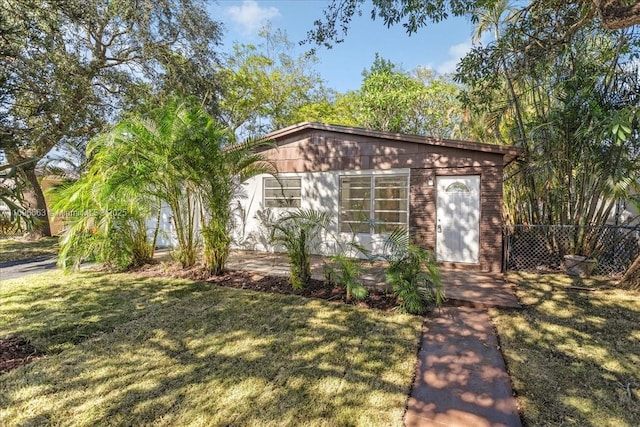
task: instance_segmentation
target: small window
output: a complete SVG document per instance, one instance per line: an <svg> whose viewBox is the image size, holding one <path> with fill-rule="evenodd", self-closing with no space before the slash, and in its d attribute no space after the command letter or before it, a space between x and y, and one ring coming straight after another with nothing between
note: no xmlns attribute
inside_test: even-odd
<svg viewBox="0 0 640 427"><path fill-rule="evenodd" d="M264 178L263 187L263 206L269 208L294 207L301 207L301 178Z"/></svg>
<svg viewBox="0 0 640 427"><path fill-rule="evenodd" d="M471 191L469 187L463 183L459 182L454 182L447 187L445 191L448 193L470 193Z"/></svg>

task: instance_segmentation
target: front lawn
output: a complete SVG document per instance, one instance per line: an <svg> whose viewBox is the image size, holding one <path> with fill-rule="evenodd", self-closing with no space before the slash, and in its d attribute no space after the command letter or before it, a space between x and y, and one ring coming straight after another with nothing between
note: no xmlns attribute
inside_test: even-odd
<svg viewBox="0 0 640 427"><path fill-rule="evenodd" d="M640 293L602 287L608 282L573 279L563 275L539 275L522 273L512 274L508 277L517 287L517 294L524 308L520 311L492 311L499 335L502 349L513 382L524 423L529 426L640 426ZM592 291L580 288L597 289Z"/></svg>
<svg viewBox="0 0 640 427"><path fill-rule="evenodd" d="M81 273L68 276L55 272L0 283L0 337L18 334L49 355L0 377L0 425L107 425L241 425L245 426L294 425L328 426L339 425L387 426L402 425L402 416L411 384L422 317L386 313L288 295L268 294L220 287L186 280L145 278L128 274L108 275Z"/></svg>
<svg viewBox="0 0 640 427"><path fill-rule="evenodd" d="M15 238L3 238L0 238L0 262L14 261L19 260L43 256L49 256L53 257L57 255L59 248L58 243L59 237L45 237L32 241Z"/></svg>

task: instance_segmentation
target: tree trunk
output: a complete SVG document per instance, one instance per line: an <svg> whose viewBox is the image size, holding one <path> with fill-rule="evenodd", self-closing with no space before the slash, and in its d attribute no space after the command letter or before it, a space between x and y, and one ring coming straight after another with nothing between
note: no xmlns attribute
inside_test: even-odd
<svg viewBox="0 0 640 427"><path fill-rule="evenodd" d="M631 265L627 270L623 277L619 283L619 286L626 289L636 290L640 290L640 253Z"/></svg>
<svg viewBox="0 0 640 427"><path fill-rule="evenodd" d="M37 220L32 233L35 236L42 236L51 237L51 232L48 211L45 198L39 181L38 181L34 165L23 170L31 187L29 191L25 193L25 200L28 204L25 207L30 213Z"/></svg>
<svg viewBox="0 0 640 427"><path fill-rule="evenodd" d="M623 0L608 0L599 2L599 9L602 20L603 27L610 30L613 30L630 27L637 24L640 24L640 3L636 2L632 4Z"/></svg>

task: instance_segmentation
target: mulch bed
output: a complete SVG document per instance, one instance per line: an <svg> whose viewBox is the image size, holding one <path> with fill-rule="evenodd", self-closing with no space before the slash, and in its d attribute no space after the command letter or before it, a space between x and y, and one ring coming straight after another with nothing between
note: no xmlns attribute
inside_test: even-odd
<svg viewBox="0 0 640 427"><path fill-rule="evenodd" d="M382 290L369 289L368 297L363 301L346 301L346 289L341 286L332 287L322 280L311 279L310 284L301 290L293 290L287 277L270 275L238 270L228 270L219 276L210 276L200 265L187 269L183 269L177 264L168 264L154 263L137 268L131 271L149 277L158 276L180 278L210 282L220 286L271 293L300 295L305 297L322 299L333 302L353 305L385 311L389 311L397 306L396 299L390 294Z"/></svg>
<svg viewBox="0 0 640 427"><path fill-rule="evenodd" d="M387 311L392 310L397 304L393 296L383 291L369 290L369 295L364 301L356 302L347 302L346 297L346 289L341 286L331 287L325 281L312 279L305 288L298 290L293 290L287 277L264 275L243 271L226 271L223 275L210 277L206 281L222 286L248 290L282 294L292 294L312 298L316 298L334 302Z"/></svg>
<svg viewBox="0 0 640 427"><path fill-rule="evenodd" d="M23 339L18 337L0 339L0 375L18 367L25 365L41 358L44 355L36 350L36 349Z"/></svg>

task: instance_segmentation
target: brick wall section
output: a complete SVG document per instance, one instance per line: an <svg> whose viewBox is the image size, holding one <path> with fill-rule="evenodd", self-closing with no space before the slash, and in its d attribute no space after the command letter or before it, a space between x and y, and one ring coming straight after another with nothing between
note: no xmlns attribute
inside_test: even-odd
<svg viewBox="0 0 640 427"><path fill-rule="evenodd" d="M502 247L503 243L502 222L503 170L503 165L497 165L492 168L483 168L481 176L481 207L480 230L480 266L483 271L500 272L502 268Z"/></svg>
<svg viewBox="0 0 640 427"><path fill-rule="evenodd" d="M429 250L434 251L436 239L435 231L436 215L436 197L435 186L428 186L428 178L430 177L435 180L434 170L430 169L417 169L411 169L410 186L410 216L409 220L410 234L414 243Z"/></svg>
<svg viewBox="0 0 640 427"><path fill-rule="evenodd" d="M500 272L502 264L502 198L503 154L393 140L357 135L349 135L318 130L310 130L302 134L278 139L278 148L263 152L275 165L279 172L299 172L407 168L411 168L410 189L410 232L416 244L431 250L435 250L436 197L435 186L427 186L429 176L435 181L437 175L480 175L480 239L479 263L476 267L483 271Z"/></svg>

